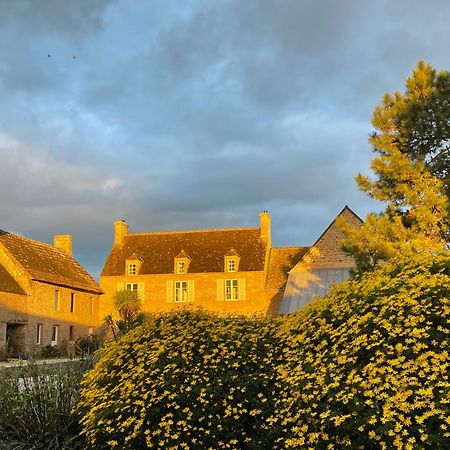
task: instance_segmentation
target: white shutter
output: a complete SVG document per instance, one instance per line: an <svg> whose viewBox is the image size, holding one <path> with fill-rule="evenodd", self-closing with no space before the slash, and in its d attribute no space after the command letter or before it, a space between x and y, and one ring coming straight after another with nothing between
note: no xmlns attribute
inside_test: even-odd
<svg viewBox="0 0 450 450"><path fill-rule="evenodd" d="M166 286L166 302L170 303L173 302L173 281L167 281Z"/></svg>
<svg viewBox="0 0 450 450"><path fill-rule="evenodd" d="M222 279L218 279L217 282L217 301L223 301L224 299L224 280Z"/></svg>
<svg viewBox="0 0 450 450"><path fill-rule="evenodd" d="M144 303L145 297L144 282L139 282L138 285L138 296L141 303L142 304Z"/></svg>
<svg viewBox="0 0 450 450"><path fill-rule="evenodd" d="M193 302L195 298L195 285L194 280L189 280L188 283L188 302Z"/></svg>
<svg viewBox="0 0 450 450"><path fill-rule="evenodd" d="M123 291L124 289L124 283L118 283L117 286L117 291Z"/></svg>
<svg viewBox="0 0 450 450"><path fill-rule="evenodd" d="M243 278L239 278L238 281L238 294L239 300L245 300L246 298L246 292L245 279Z"/></svg>

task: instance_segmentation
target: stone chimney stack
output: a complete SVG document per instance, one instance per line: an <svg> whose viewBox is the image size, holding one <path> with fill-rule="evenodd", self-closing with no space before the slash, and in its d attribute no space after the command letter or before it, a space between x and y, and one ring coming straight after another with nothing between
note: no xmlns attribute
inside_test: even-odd
<svg viewBox="0 0 450 450"><path fill-rule="evenodd" d="M54 247L55 247L63 251L70 256L72 256L72 236L70 235L55 235L54 238Z"/></svg>
<svg viewBox="0 0 450 450"><path fill-rule="evenodd" d="M262 240L270 245L271 243L271 230L270 226L271 222L271 218L268 212L264 211L260 213L260 222L261 238Z"/></svg>
<svg viewBox="0 0 450 450"><path fill-rule="evenodd" d="M124 238L128 233L128 224L123 220L118 221L114 222L115 231L114 242L114 246L120 246L122 243Z"/></svg>

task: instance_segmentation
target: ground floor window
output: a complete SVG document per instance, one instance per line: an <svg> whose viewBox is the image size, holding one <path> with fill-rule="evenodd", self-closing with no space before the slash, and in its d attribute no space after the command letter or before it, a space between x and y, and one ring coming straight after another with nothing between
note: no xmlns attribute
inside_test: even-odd
<svg viewBox="0 0 450 450"><path fill-rule="evenodd" d="M59 325L53 325L52 327L51 344L53 346L54 346L58 345Z"/></svg>
<svg viewBox="0 0 450 450"><path fill-rule="evenodd" d="M239 300L239 289L238 280L236 279L229 279L225 280L225 299L228 300Z"/></svg>
<svg viewBox="0 0 450 450"><path fill-rule="evenodd" d="M36 335L36 344L39 345L41 344L42 340L42 330L43 324L39 323L37 324Z"/></svg>
<svg viewBox="0 0 450 450"><path fill-rule="evenodd" d="M188 282L186 281L178 281L176 282L175 283L175 302L187 302L188 300Z"/></svg>
<svg viewBox="0 0 450 450"><path fill-rule="evenodd" d="M74 326L69 326L69 341L73 341L74 339Z"/></svg>

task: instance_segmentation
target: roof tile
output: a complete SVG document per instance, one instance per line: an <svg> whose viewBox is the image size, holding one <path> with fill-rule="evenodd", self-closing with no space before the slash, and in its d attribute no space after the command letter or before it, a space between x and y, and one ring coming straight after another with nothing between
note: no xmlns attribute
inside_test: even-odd
<svg viewBox="0 0 450 450"><path fill-rule="evenodd" d="M286 248L272 248L270 253L268 273L266 283L266 289L282 290L286 284L288 276L288 272L298 263L308 251L309 247L290 247Z"/></svg>
<svg viewBox="0 0 450 450"><path fill-rule="evenodd" d="M240 271L264 271L266 244L262 242L259 228L247 228L243 229L233 229L190 231L151 233L129 234L124 237L123 244L119 247L113 247L102 272L102 276L117 275L125 275L125 260L134 253L138 253L142 258L143 262L139 274L166 274L173 273L174 267L174 259L183 250L190 258L189 273L224 272L224 257L232 247L241 256L239 268Z"/></svg>
<svg viewBox="0 0 450 450"><path fill-rule="evenodd" d="M32 240L18 235L0 230L0 241L19 263L30 275L35 280L98 293L102 293L101 289L95 281L78 263L75 259L67 254L63 251L52 246L41 242Z"/></svg>

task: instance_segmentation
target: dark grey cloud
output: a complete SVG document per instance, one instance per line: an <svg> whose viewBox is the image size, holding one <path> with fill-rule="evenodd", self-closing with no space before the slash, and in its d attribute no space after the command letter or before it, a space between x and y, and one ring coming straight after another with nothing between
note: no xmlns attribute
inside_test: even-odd
<svg viewBox="0 0 450 450"><path fill-rule="evenodd" d="M310 245L346 203L362 215L380 206L359 193L352 178L359 172L368 173L371 153L366 139L371 130L369 115L385 91L399 90L419 58L431 61L437 68L450 69L450 4L445 0L423 1L282 0L172 1L81 0L76 2L0 0L0 91L2 100L0 108L0 227L48 241L54 233L73 233L75 254L96 276L112 243L112 221L124 217L134 231L258 225L258 213L265 208L272 212L274 245Z"/></svg>

